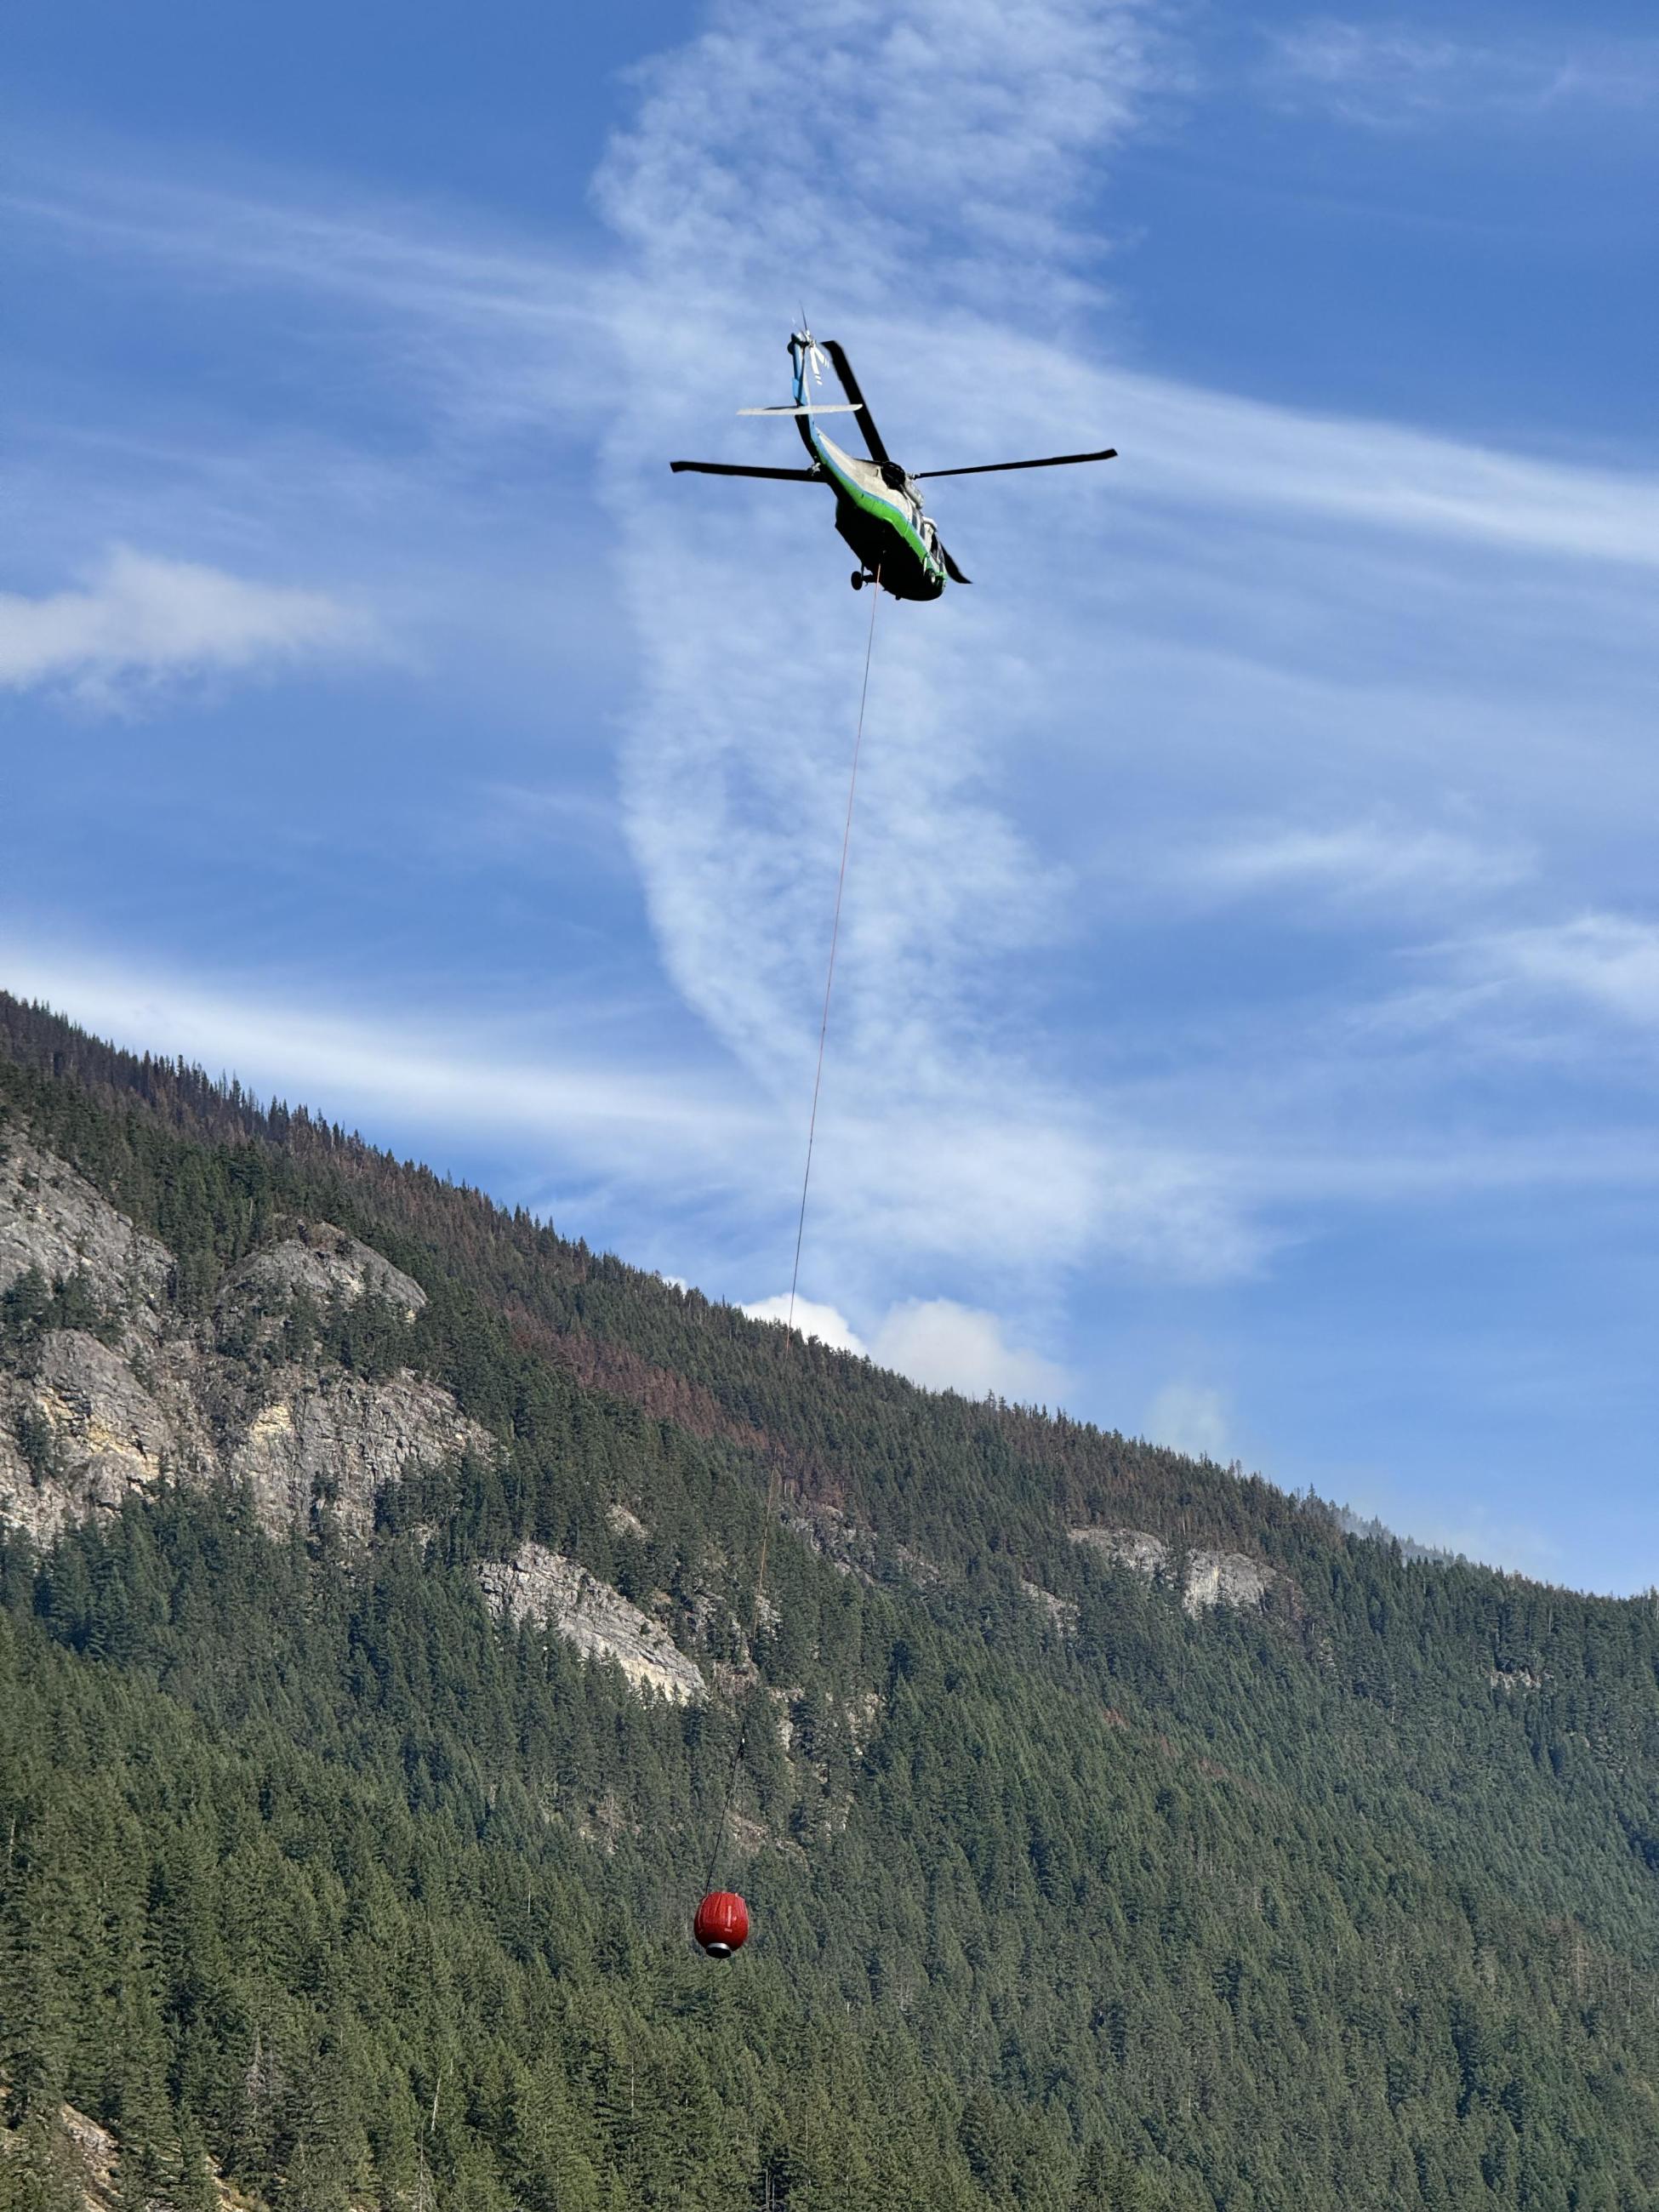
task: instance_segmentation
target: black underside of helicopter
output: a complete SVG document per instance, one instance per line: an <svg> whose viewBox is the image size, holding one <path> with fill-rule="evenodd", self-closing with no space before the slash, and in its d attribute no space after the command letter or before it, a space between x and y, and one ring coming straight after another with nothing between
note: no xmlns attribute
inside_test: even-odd
<svg viewBox="0 0 1659 2212"><path fill-rule="evenodd" d="M854 582L874 580L878 572L881 588L900 599L930 601L942 596L944 579L929 573L921 560L890 526L867 514L848 498L836 497L836 528L861 563Z"/></svg>

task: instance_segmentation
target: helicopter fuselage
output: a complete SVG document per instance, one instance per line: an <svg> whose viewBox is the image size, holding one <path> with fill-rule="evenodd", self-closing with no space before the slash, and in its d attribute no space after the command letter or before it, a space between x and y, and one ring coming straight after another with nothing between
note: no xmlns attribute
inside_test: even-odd
<svg viewBox="0 0 1659 2212"><path fill-rule="evenodd" d="M934 527L911 480L896 463L883 464L847 453L823 434L812 413L796 417L801 436L820 472L836 495L836 527L870 577L896 599L928 601L940 598L947 580ZM811 406L803 374L797 374L797 404Z"/></svg>

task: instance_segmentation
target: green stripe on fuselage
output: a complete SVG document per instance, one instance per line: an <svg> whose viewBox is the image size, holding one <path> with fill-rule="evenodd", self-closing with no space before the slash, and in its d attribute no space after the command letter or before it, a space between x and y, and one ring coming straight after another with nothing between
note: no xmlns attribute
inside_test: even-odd
<svg viewBox="0 0 1659 2212"><path fill-rule="evenodd" d="M839 492L874 519L896 532L930 577L943 580L945 570L910 519L908 503L896 495L876 491L860 482L848 465L851 457L844 456L818 430L815 418L807 417L809 439L813 453Z"/></svg>

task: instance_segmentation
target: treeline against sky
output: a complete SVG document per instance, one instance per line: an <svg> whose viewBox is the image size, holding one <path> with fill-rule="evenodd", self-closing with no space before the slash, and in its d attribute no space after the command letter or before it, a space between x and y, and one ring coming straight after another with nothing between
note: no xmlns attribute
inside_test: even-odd
<svg viewBox="0 0 1659 2212"><path fill-rule="evenodd" d="M283 2212L761 2208L1285 2212L1484 2203L1601 2212L1659 2199L1659 1624L1649 1602L1591 1600L1346 1535L1325 1508L1082 1425L928 1393L668 1286L297 1113L264 1109L190 1071L113 1053L40 1012L0 1000L0 1127L58 1152L172 1252L176 1316L206 1318L225 1268L300 1221L331 1220L377 1246L428 1293L412 1326L370 1302L309 1316L246 1359L430 1376L500 1443L386 1494L368 1550L347 1546L323 1501L287 1541L261 1534L237 1498L173 1489L38 1554L15 1537L0 1546L0 2070L8 2087L0 2204L50 2212L69 2185L55 2116L65 2099L116 2133L125 2202L207 2212L209 2164ZM665 1613L717 1693L684 1709L647 1701L542 1631L489 1616L476 1569L532 1538ZM1177 1593L1068 1540L1090 1521L1250 1552L1276 1575L1264 1607L1188 1618ZM749 1746L727 1873L750 1897L757 1935L730 1966L706 1963L688 1942L740 1726ZM788 1486L761 1633L746 1644L769 1453ZM0 1358L26 1365L41 1317L17 1312Z"/></svg>

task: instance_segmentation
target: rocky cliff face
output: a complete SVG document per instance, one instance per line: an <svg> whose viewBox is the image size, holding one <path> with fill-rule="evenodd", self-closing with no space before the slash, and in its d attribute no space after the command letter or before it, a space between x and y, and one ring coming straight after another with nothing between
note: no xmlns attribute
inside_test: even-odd
<svg viewBox="0 0 1659 2212"><path fill-rule="evenodd" d="M1085 1527L1068 1531L1073 1542L1097 1551L1115 1563L1126 1565L1150 1578L1169 1572L1170 1548L1161 1539L1147 1532L1133 1528Z"/></svg>
<svg viewBox="0 0 1659 2212"><path fill-rule="evenodd" d="M48 1332L39 1343L32 1375L0 1379L0 1514L40 1541L49 1540L70 1521L118 1509L125 1495L149 1492L183 1462L179 1425L140 1381L131 1359L82 1330Z"/></svg>
<svg viewBox="0 0 1659 2212"><path fill-rule="evenodd" d="M169 1254L109 1205L66 1164L15 1135L0 1148L0 1295L33 1268L49 1285L82 1277L101 1304L119 1315L127 1341L153 1341L159 1333L173 1265Z"/></svg>
<svg viewBox="0 0 1659 2212"><path fill-rule="evenodd" d="M469 1449L486 1456L496 1449L487 1433L460 1414L448 1392L407 1375L374 1384L345 1375L306 1376L290 1370L280 1395L259 1409L223 1460L228 1478L246 1490L263 1523L274 1529L305 1521L315 1502L325 1502L347 1534L362 1540L373 1529L375 1498L388 1485Z"/></svg>
<svg viewBox="0 0 1659 2212"><path fill-rule="evenodd" d="M0 2195L10 2189L8 2202L19 2206L47 2206L65 2212L116 2212L137 2201L160 2212L165 2200L145 2196L143 2180L137 2172L123 2172L122 2151L113 2134L84 2112L66 2103L59 2107L55 2129L0 2124ZM200 2170L204 2197L214 2212L254 2212L254 2201L226 2180L216 2161L206 2157ZM0 2118L4 2118L9 2094L0 2087Z"/></svg>
<svg viewBox="0 0 1659 2212"><path fill-rule="evenodd" d="M173 1260L59 1159L14 1136L0 1162L0 1299L10 1298L11 1340L0 1348L0 1517L45 1543L71 1522L118 1509L128 1496L152 1492L164 1480L240 1486L269 1530L307 1525L315 1509L331 1510L347 1536L362 1540L372 1530L376 1495L390 1483L460 1452L493 1453L495 1443L441 1389L406 1373L374 1382L320 1360L278 1357L283 1323L301 1303L312 1316L373 1297L407 1325L426 1303L420 1287L380 1254L327 1224L303 1224L227 1274L207 1319L179 1322L168 1302ZM69 1304L80 1326L50 1326L53 1312Z"/></svg>
<svg viewBox="0 0 1659 2212"><path fill-rule="evenodd" d="M1182 1594L1182 1606L1191 1617L1221 1604L1240 1607L1261 1604L1276 1578L1271 1570L1247 1555L1233 1552L1196 1550L1187 1555Z"/></svg>
<svg viewBox="0 0 1659 2212"><path fill-rule="evenodd" d="M700 1669L649 1616L574 1561L537 1543L526 1542L511 1559L483 1563L477 1571L486 1595L495 1608L515 1621L542 1620L588 1657L615 1662L635 1688L650 1690L681 1704L703 1697L707 1686Z"/></svg>
<svg viewBox="0 0 1659 2212"><path fill-rule="evenodd" d="M320 1511L354 1544L371 1540L377 1496L390 1485L462 1453L488 1457L500 1449L486 1431L462 1414L449 1392L406 1370L374 1382L313 1354L289 1355L295 1315L305 1316L304 1343L319 1316L374 1298L403 1327L414 1322L427 1301L420 1286L380 1253L327 1223L299 1223L225 1274L205 1317L179 1319L169 1298L173 1260L58 1158L14 1135L0 1167L0 1520L45 1545L76 1521L118 1511L127 1498L153 1493L164 1481L240 1489L270 1532L307 1528ZM615 1661L635 1689L684 1702L705 1695L704 1676L653 1620L573 1560L528 1543L512 1559L480 1570L486 1597L508 1619L542 1620L588 1657ZM612 1526L643 1535L638 1518L618 1504Z"/></svg>
<svg viewBox="0 0 1659 2212"><path fill-rule="evenodd" d="M252 1255L228 1277L220 1304L277 1310L303 1292L320 1309L337 1297L350 1303L368 1295L388 1301L405 1322L412 1322L427 1304L426 1294L415 1281L370 1247L326 1224L309 1225L293 1237Z"/></svg>
<svg viewBox="0 0 1659 2212"><path fill-rule="evenodd" d="M1182 1608L1193 1618L1221 1604L1238 1607L1261 1604L1280 1577L1260 1561L1241 1553L1200 1548L1178 1557L1168 1543L1149 1532L1132 1528L1085 1527L1069 1530L1072 1541L1094 1550L1151 1579L1164 1579L1180 1589Z"/></svg>

